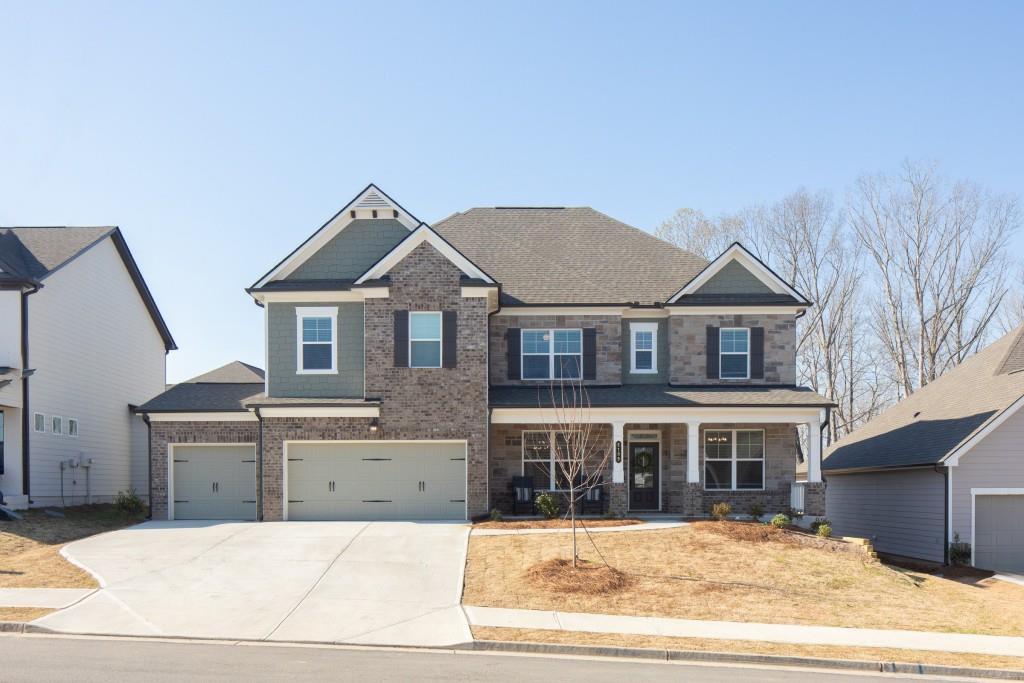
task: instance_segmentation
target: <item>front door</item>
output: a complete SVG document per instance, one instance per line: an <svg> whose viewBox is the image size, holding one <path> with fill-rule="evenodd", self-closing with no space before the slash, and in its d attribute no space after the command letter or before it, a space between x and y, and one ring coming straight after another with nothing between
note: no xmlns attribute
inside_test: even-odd
<svg viewBox="0 0 1024 683"><path fill-rule="evenodd" d="M659 443L629 443L629 508L634 511L651 510L659 510Z"/></svg>

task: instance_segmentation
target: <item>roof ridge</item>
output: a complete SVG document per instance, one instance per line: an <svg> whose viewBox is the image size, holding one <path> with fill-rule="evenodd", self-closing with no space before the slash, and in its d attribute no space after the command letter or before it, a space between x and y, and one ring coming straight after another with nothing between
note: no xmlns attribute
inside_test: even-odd
<svg viewBox="0 0 1024 683"><path fill-rule="evenodd" d="M619 220L607 214L592 207L582 207L590 210L615 223L631 231L638 233L646 239L658 241L661 245L670 247L675 250L704 262L709 265L711 262L698 254L682 248L655 235L647 231Z"/></svg>

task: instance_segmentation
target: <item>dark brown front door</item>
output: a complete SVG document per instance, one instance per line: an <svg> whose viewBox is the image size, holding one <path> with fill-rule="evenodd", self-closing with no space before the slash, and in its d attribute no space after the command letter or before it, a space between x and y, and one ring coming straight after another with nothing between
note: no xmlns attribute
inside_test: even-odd
<svg viewBox="0 0 1024 683"><path fill-rule="evenodd" d="M657 510L659 506L659 443L630 443L629 448L629 509L634 510Z"/></svg>

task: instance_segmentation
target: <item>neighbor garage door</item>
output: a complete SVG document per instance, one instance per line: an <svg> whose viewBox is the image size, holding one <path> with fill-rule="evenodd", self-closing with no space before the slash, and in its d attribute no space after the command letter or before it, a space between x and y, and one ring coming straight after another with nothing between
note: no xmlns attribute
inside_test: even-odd
<svg viewBox="0 0 1024 683"><path fill-rule="evenodd" d="M466 518L466 447L464 443L433 442L371 443L289 443L287 447L287 507L289 520L437 520Z"/></svg>
<svg viewBox="0 0 1024 683"><path fill-rule="evenodd" d="M974 565L980 568L1010 572L1024 572L1024 495L977 495L975 499L975 522Z"/></svg>
<svg viewBox="0 0 1024 683"><path fill-rule="evenodd" d="M252 520L256 518L255 446L249 445L225 445L203 446L175 445L171 447L173 475L173 519L215 519Z"/></svg>

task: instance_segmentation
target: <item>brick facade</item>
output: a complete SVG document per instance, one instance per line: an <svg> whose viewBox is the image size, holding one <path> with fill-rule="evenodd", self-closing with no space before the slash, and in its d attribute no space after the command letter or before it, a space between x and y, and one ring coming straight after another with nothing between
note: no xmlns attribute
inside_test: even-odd
<svg viewBox="0 0 1024 683"><path fill-rule="evenodd" d="M671 383L676 385L729 384L729 380L707 379L707 326L724 327L763 327L765 331L764 379L737 380L741 384L756 384L771 385L775 384L796 385L796 323L794 314L767 314L759 315L671 315L669 337L671 361Z"/></svg>
<svg viewBox="0 0 1024 683"><path fill-rule="evenodd" d="M596 379L585 383L601 385L617 385L621 383L622 356L624 345L622 337L622 325L620 316L598 315L495 315L490 320L490 382L495 385L514 385L545 386L544 382L525 380L512 380L508 379L507 332L508 328L533 329L575 329L594 328L596 332Z"/></svg>

